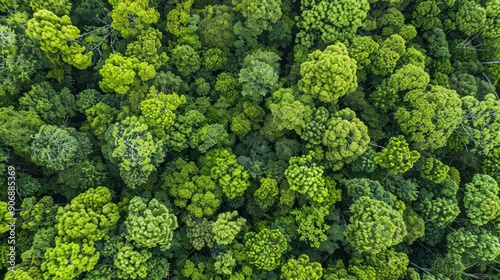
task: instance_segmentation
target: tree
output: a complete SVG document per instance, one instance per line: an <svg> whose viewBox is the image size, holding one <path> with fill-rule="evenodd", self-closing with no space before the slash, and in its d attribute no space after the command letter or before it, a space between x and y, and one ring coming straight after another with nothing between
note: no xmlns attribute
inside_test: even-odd
<svg viewBox="0 0 500 280"><path fill-rule="evenodd" d="M374 59L373 57L370 71L371 70L374 75L384 76L392 73L396 67L399 60L406 51L405 40L401 36L397 34L393 34L382 42L380 47L374 55Z"/></svg>
<svg viewBox="0 0 500 280"><path fill-rule="evenodd" d="M128 44L125 53L126 56L130 57L134 57L140 60L138 61L149 63L147 64L152 65L157 69L168 61L168 58L165 52L158 53L160 48L162 47L161 41L162 37L162 33L157 29L152 28L148 28L140 31L138 35L136 40Z"/></svg>
<svg viewBox="0 0 500 280"><path fill-rule="evenodd" d="M246 219L238 216L238 211L233 211L231 212L224 212L219 214L216 221L212 223L211 228L214 235L213 236L214 240L220 245L230 245L235 239L237 235L243 228L246 224ZM231 220L236 219L233 221Z"/></svg>
<svg viewBox="0 0 500 280"><path fill-rule="evenodd" d="M230 251L225 251L227 252L220 253L215 257L215 261L214 266L215 272L222 275L233 275L233 271L236 265L236 260L233 256L232 252Z"/></svg>
<svg viewBox="0 0 500 280"><path fill-rule="evenodd" d="M190 10L195 0L189 0L182 3L178 3L174 9L170 10L167 16L167 22L166 27L167 31L171 33L176 36L181 36L185 35L191 31L188 27L190 16Z"/></svg>
<svg viewBox="0 0 500 280"><path fill-rule="evenodd" d="M80 194L68 204L58 209L56 217L57 223L55 226L58 231L58 235L65 241L83 240L98 241L104 239L108 239L115 228L120 217L118 211L118 206L111 202L111 194L108 188L102 187L92 188Z"/></svg>
<svg viewBox="0 0 500 280"><path fill-rule="evenodd" d="M211 48L203 52L202 65L205 69L212 71L222 70L226 65L228 60L229 53L222 50L222 49L215 47L216 48Z"/></svg>
<svg viewBox="0 0 500 280"><path fill-rule="evenodd" d="M267 0L263 1L249 0L232 0L232 3L236 12L240 12L246 19L245 26L251 30L253 35L257 36L263 32L263 31L271 29L271 23L276 23L280 19L282 14L281 7L281 0Z"/></svg>
<svg viewBox="0 0 500 280"><path fill-rule="evenodd" d="M30 158L30 147L31 135L38 133L40 129L44 124L44 123L33 109L30 108L28 111L20 110L16 110L12 107L0 107L0 140L3 144L12 148L16 154L28 159Z"/></svg>
<svg viewBox="0 0 500 280"><path fill-rule="evenodd" d="M89 160L88 159L79 161L73 166L64 170L59 172L57 178L57 183L60 187L61 194L69 199L74 197L81 192L96 186L101 186L109 183L109 179L108 168L102 163L101 159L97 159Z"/></svg>
<svg viewBox="0 0 500 280"><path fill-rule="evenodd" d="M206 27L200 29L199 32L200 39L204 46L211 47L216 47L222 49L233 49L236 38L234 31L233 33L234 17L231 7L224 5L207 5L200 11L204 17L200 23L200 26Z"/></svg>
<svg viewBox="0 0 500 280"><path fill-rule="evenodd" d="M292 157L289 161L289 166L285 171L285 176L289 184L291 190L304 195L312 201L319 203L325 202L329 194L327 189L325 179L323 178L324 166L318 166L313 160L313 153L311 153L298 157Z"/></svg>
<svg viewBox="0 0 500 280"><path fill-rule="evenodd" d="M321 207L317 207L303 206L302 208L293 210L290 214L294 216L297 224L298 225L297 232L300 236L300 240L304 241L314 248L319 248L321 244L327 240L327 236L326 234L330 227L329 225L325 224L325 218L329 213L329 209L323 206Z"/></svg>
<svg viewBox="0 0 500 280"><path fill-rule="evenodd" d="M288 88L284 88L276 91L272 94L271 101L268 106L273 117L273 122L279 130L284 130L282 129L294 130L300 135L302 130L306 125L306 120L310 119L312 112L311 108L298 100L292 89Z"/></svg>
<svg viewBox="0 0 500 280"><path fill-rule="evenodd" d="M349 164L363 154L367 150L370 139L366 125L359 119L356 116L355 112L347 108L345 108L333 114L329 121L326 124L326 130L321 143L327 148L325 156L334 171L339 170L346 164Z"/></svg>
<svg viewBox="0 0 500 280"><path fill-rule="evenodd" d="M431 181L435 183L440 183L446 179L450 168L434 157L427 157L423 161L418 167L420 171L421 177L427 180Z"/></svg>
<svg viewBox="0 0 500 280"><path fill-rule="evenodd" d="M92 58L93 52L88 50L85 54L86 48L77 42L80 37L80 30L71 23L71 19L66 15L59 17L49 10L42 9L37 11L33 14L33 18L28 21L28 25L25 33L30 37L39 41L40 47L43 51L54 55L54 61L57 62L58 58L61 57L63 61L81 70L89 67L92 63Z"/></svg>
<svg viewBox="0 0 500 280"><path fill-rule="evenodd" d="M275 92L278 88L278 83L279 77L273 67L266 63L261 61L253 61L248 67L242 68L239 74L239 82L242 86L243 89L241 93L243 97L251 101L260 101L270 93Z"/></svg>
<svg viewBox="0 0 500 280"><path fill-rule="evenodd" d="M178 227L177 218L174 214L171 214L167 207L154 198L146 204L141 197L136 196L130 200L128 208L128 215L125 224L127 230L126 239L131 242L138 248L144 248L148 249L158 247L163 251L167 250L172 246L173 231Z"/></svg>
<svg viewBox="0 0 500 280"><path fill-rule="evenodd" d="M282 254L287 250L288 244L286 239L282 232L276 229L270 230L266 228L260 231L259 233L249 232L245 234L245 251L251 264L255 265L259 269L270 271L278 267L281 263Z"/></svg>
<svg viewBox="0 0 500 280"><path fill-rule="evenodd" d="M323 275L323 269L320 263L316 262L310 262L309 258L306 254L301 254L298 259L290 258L281 268L280 279L284 279L311 280L319 280Z"/></svg>
<svg viewBox="0 0 500 280"><path fill-rule="evenodd" d="M56 280L71 279L78 277L81 273L92 270L99 260L100 253L96 251L93 242L80 243L70 242L68 243L60 241L56 239L56 243L55 247L48 248L44 255L44 260L41 266L41 271L43 274L44 279L52 279Z"/></svg>
<svg viewBox="0 0 500 280"><path fill-rule="evenodd" d="M441 86L432 86L430 91L417 90L413 90L407 93L404 97L404 106L399 108L395 113L395 117L402 131L407 135L410 142L419 149L424 150L433 150L445 146L448 139L455 129L460 125L461 121L460 115L462 103L456 91L445 88Z"/></svg>
<svg viewBox="0 0 500 280"><path fill-rule="evenodd" d="M482 102L471 96L466 96L462 98L462 108L463 116L461 126L457 132L458 136L466 146L467 150L470 142L470 151L477 155L494 156L500 146L500 142L497 137L496 131L500 125L500 118L498 118L500 111L500 101L492 94L487 94Z"/></svg>
<svg viewBox="0 0 500 280"><path fill-rule="evenodd" d="M77 110L74 96L68 88L63 88L60 92L56 92L52 86L52 85L47 82L43 82L31 86L31 90L23 95L19 100L20 107L23 109L28 110L32 109L37 112L41 119L48 124L61 124L68 119L75 116Z"/></svg>
<svg viewBox="0 0 500 280"><path fill-rule="evenodd" d="M72 5L68 0L58 1L54 0L44 1L34 0L30 0L29 5L34 12L41 10L48 10L53 12L58 15L68 15L71 9Z"/></svg>
<svg viewBox="0 0 500 280"><path fill-rule="evenodd" d="M456 14L457 26L460 31L462 31L465 35L470 36L482 30L486 20L486 10L479 4L472 1L461 1L459 9Z"/></svg>
<svg viewBox="0 0 500 280"><path fill-rule="evenodd" d="M186 44L187 45L179 45L174 48L171 55L172 59L172 63L176 66L177 71L183 76L189 75L199 70L201 65L201 59L197 51L191 46Z"/></svg>
<svg viewBox="0 0 500 280"><path fill-rule="evenodd" d="M376 273L375 279L383 279L394 280L401 279L406 273L407 267L409 263L408 256L404 253L400 253L396 252L392 249L388 249L381 252L376 255L364 255L363 258L353 258L350 262L349 271L354 272L355 276L361 277L360 273L362 270L366 271L373 269Z"/></svg>
<svg viewBox="0 0 500 280"><path fill-rule="evenodd" d="M198 175L198 168L194 162L185 162L182 158L178 158L174 163L176 172L169 172L164 175L164 188L169 191L174 198L174 205L185 208L195 217L199 218L212 215L216 212L220 205L222 200L220 187L219 189L209 175Z"/></svg>
<svg viewBox="0 0 500 280"><path fill-rule="evenodd" d="M266 210L270 208L274 204L279 193L278 182L274 179L270 177L260 178L260 187L254 192L254 196L257 204L262 210Z"/></svg>
<svg viewBox="0 0 500 280"><path fill-rule="evenodd" d="M56 214L57 210L57 205L54 205L53 197L49 196L45 196L37 201L36 197L32 196L33 197L26 197L23 201L21 206L22 210L20 213L20 217L19 219L22 223L21 228L28 231L32 232L36 232L40 229L47 228L53 228ZM7 207L3 208L7 210Z"/></svg>
<svg viewBox="0 0 500 280"><path fill-rule="evenodd" d="M405 173L411 169L416 161L420 158L420 153L417 151L411 151L404 137L400 135L401 136L395 137L391 137L387 146L380 152L374 157L374 161L382 167L389 169L395 174L401 173Z"/></svg>
<svg viewBox="0 0 500 280"><path fill-rule="evenodd" d="M209 151L202 157L200 158L199 163L202 167L200 171L202 175L210 176L222 189L223 194L229 199L233 199L242 196L243 194L250 184L248 172L242 166L237 163L236 157L230 149L226 148L217 148Z"/></svg>
<svg viewBox="0 0 500 280"><path fill-rule="evenodd" d="M424 219L426 228L426 234L424 237L428 243L440 242L438 241L442 238L437 234L432 234L433 231L438 232L442 229L451 224L460 213L461 211L458 205L457 196L458 186L454 181L448 178L439 184L431 183L427 183L425 187L419 191L418 198L414 205L413 209Z"/></svg>
<svg viewBox="0 0 500 280"><path fill-rule="evenodd" d="M145 100L141 102L140 108L145 120L149 126L153 128L156 135L163 138L167 129L175 123L176 117L174 111L180 106L186 103L186 97L183 95L179 95L175 93L170 94L166 94L162 92L158 92L154 86L152 86Z"/></svg>
<svg viewBox="0 0 500 280"><path fill-rule="evenodd" d="M401 213L381 201L365 196L361 197L350 207L351 215L349 219L350 223L346 227L344 234L348 242L357 250L363 253L365 252L374 255L392 246L402 242L407 233L406 227Z"/></svg>
<svg viewBox="0 0 500 280"><path fill-rule="evenodd" d="M302 12L300 17L297 17L299 30L296 38L296 42L310 49L316 41L313 35L319 33L321 40L323 44L331 44L339 41L345 43L350 39L355 37L357 28L362 26L364 20L370 8L369 1L365 0L361 1L339 0L331 1L324 0L320 1L302 1L300 9ZM343 13L328 11L344 11Z"/></svg>
<svg viewBox="0 0 500 280"><path fill-rule="evenodd" d="M145 61L141 61L135 57L123 56L120 52L115 52L108 57L99 72L103 79L99 83L100 88L105 92L115 92L119 94L128 94L132 88L139 86L141 82L147 81L155 77L156 73L154 65L152 65Z"/></svg>
<svg viewBox="0 0 500 280"><path fill-rule="evenodd" d="M338 44L328 46L323 52L317 50L308 55L307 60L301 64L300 69L301 78L298 83L298 87L300 91L313 97L318 99L322 102L336 104L340 98L348 93L353 92L357 87L357 80L356 73L357 65L356 60L350 57L347 49L343 43L336 43Z"/></svg>
<svg viewBox="0 0 500 280"><path fill-rule="evenodd" d="M212 223L205 218L199 219L194 218L190 215L185 219L185 223L187 227L186 231L186 235L189 239L191 244L196 250L200 250L206 247L212 248L214 244L214 234L212 231Z"/></svg>
<svg viewBox="0 0 500 280"><path fill-rule="evenodd" d="M312 120L306 123L306 125L304 129L300 135L301 139L307 142L307 146L312 147L317 146L321 144L327 127L327 123L330 118L330 114L328 110L324 107L320 107L313 111Z"/></svg>
<svg viewBox="0 0 500 280"><path fill-rule="evenodd" d="M423 1L419 2L412 14L412 19L413 17L412 23L415 27L420 28L423 30L430 30L434 28L438 27L442 24L438 16L441 12L441 10L437 5L436 1L430 0L426 0L428 1Z"/></svg>
<svg viewBox="0 0 500 280"><path fill-rule="evenodd" d="M379 44L375 41L369 36L355 36L351 41L349 48L349 53L351 57L355 59L357 63L357 70L362 70L370 64L374 54L379 48Z"/></svg>
<svg viewBox="0 0 500 280"><path fill-rule="evenodd" d="M131 244L125 243L121 243L121 246L118 246L118 251L115 257L113 263L117 270L117 274L118 278L123 279L141 279L145 278L148 274L148 269L147 264L149 259L150 260L152 256L151 252L147 250L138 250L134 248Z"/></svg>
<svg viewBox="0 0 500 280"><path fill-rule="evenodd" d="M488 262L492 261L500 255L500 239L492 232L482 227L475 227L459 228L446 236L448 251L451 254L456 254L462 257L462 262L467 265L477 262Z"/></svg>
<svg viewBox="0 0 500 280"><path fill-rule="evenodd" d="M149 25L154 24L159 20L160 13L154 8L149 6L150 5L149 0L141 0L137 1L133 0L110 0L109 2L112 6L111 16L112 20L111 26L118 31L119 31L122 36L126 38L137 35L141 30L146 29Z"/></svg>
<svg viewBox="0 0 500 280"><path fill-rule="evenodd" d="M475 174L471 182L465 184L466 191L464 198L464 205L466 210L466 214L472 224L479 226L484 225L500 216L500 199L498 195L499 190L497 182L490 176L482 174Z"/></svg>
<svg viewBox="0 0 500 280"><path fill-rule="evenodd" d="M388 205L392 207L394 206L393 195L382 186L379 181L371 180L367 178L353 178L351 179L340 181L345 188L350 199L349 202L355 202L361 197L365 196L384 202Z"/></svg>
<svg viewBox="0 0 500 280"><path fill-rule="evenodd" d="M120 122L110 125L105 134L106 146L105 146L108 158L119 167L121 177L127 186L133 189L147 182L149 176L164 159L165 154L163 150L163 141L154 137L148 130L148 126L145 122L143 118L128 117Z"/></svg>
<svg viewBox="0 0 500 280"><path fill-rule="evenodd" d="M60 171L70 167L75 164L75 158L82 147L76 136L68 129L65 129L50 125L44 125L34 137L33 141L30 148L32 161L38 165L48 168L49 170Z"/></svg>
<svg viewBox="0 0 500 280"><path fill-rule="evenodd" d="M118 115L118 110L112 107L105 103L100 101L85 111L85 114L87 118L88 124L85 128L90 129L97 138L100 141L104 140L106 131L110 125L114 123L117 113Z"/></svg>

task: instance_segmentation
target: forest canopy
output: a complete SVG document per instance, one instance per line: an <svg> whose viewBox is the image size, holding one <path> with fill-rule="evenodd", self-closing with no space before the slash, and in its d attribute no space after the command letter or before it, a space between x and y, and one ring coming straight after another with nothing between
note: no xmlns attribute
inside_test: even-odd
<svg viewBox="0 0 500 280"><path fill-rule="evenodd" d="M500 279L500 0L27 0L0 0L0 209L0 273L6 279L41 280L147 279L240 280L246 279L411 280Z"/></svg>

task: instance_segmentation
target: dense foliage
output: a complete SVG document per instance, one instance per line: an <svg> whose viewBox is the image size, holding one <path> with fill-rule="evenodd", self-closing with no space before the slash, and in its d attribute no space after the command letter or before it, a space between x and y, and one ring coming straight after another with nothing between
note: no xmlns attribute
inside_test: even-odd
<svg viewBox="0 0 500 280"><path fill-rule="evenodd" d="M0 0L0 237L0 279L56 279L184 279L237 280L250 279L411 280L500 279L500 0L4 0ZM15 199L15 267L10 267L11 211L7 206ZM8 189L14 180L18 191Z"/></svg>

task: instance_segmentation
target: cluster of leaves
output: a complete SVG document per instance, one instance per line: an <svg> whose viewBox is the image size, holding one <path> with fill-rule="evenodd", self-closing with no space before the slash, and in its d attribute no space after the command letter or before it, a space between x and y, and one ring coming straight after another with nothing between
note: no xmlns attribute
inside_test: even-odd
<svg viewBox="0 0 500 280"><path fill-rule="evenodd" d="M7 279L233 279L427 279L500 279L500 0L289 0L172 0L0 0L0 173L0 238L0 273ZM10 226L16 221L15 272L8 272ZM15 200L14 220L10 219L11 201Z"/></svg>

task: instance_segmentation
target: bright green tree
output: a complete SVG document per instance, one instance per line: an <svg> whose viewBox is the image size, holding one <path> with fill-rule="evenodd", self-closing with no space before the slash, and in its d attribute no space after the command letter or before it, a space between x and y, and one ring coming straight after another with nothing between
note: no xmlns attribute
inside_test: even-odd
<svg viewBox="0 0 500 280"><path fill-rule="evenodd" d="M399 60L406 51L405 40L401 36L397 34L393 34L388 38L383 41L380 45L380 47L373 56L372 63L370 68L373 74L383 76L390 74L394 71L396 67Z"/></svg>
<svg viewBox="0 0 500 280"><path fill-rule="evenodd" d="M63 61L79 69L87 69L92 63L92 51L85 52L86 48L77 42L80 37L80 31L76 26L72 25L71 19L66 15L59 17L49 10L42 9L37 11L33 14L33 18L28 21L28 25L25 33L30 37L39 41L40 47L43 51L53 55L55 63L60 56Z"/></svg>
<svg viewBox="0 0 500 280"><path fill-rule="evenodd" d="M301 78L298 83L298 87L301 92L308 94L324 103L337 103L340 97L354 91L357 87L357 78L356 74L357 64L355 60L351 58L345 45L341 43L329 46L323 51L317 50L308 55L307 60L301 64L300 69Z"/></svg>
<svg viewBox="0 0 500 280"><path fill-rule="evenodd" d="M100 253L95 248L93 242L79 243L69 242L69 243L56 240L56 246L47 249L44 255L44 260L41 266L41 271L43 274L43 279L64 280L77 278L82 273L92 270L99 260Z"/></svg>
<svg viewBox="0 0 500 280"><path fill-rule="evenodd" d="M420 158L420 153L417 151L411 151L404 137L400 135L401 136L395 137L391 137L387 146L380 152L374 157L374 161L382 167L389 169L395 174L401 173L405 173L411 169L416 161Z"/></svg>
<svg viewBox="0 0 500 280"><path fill-rule="evenodd" d="M282 232L276 229L270 230L266 228L259 232L260 233L248 232L245 236L245 251L250 263L254 265L259 269L270 271L275 269L281 264L282 254L287 250L288 244L286 239Z"/></svg>
<svg viewBox="0 0 500 280"><path fill-rule="evenodd" d="M395 252L393 249L388 249L381 252L376 255L364 255L362 259L360 258L354 258L350 260L350 265L349 270L354 274L359 277L361 277L357 279L366 279L361 276L362 274L360 270L368 271L368 270L372 269L376 272L376 276L372 279L380 279L395 280L402 279L406 272L409 262L408 256L404 253ZM358 269L353 269L356 267Z"/></svg>
<svg viewBox="0 0 500 280"><path fill-rule="evenodd" d="M347 240L354 248L360 252L364 252L372 254L376 254L388 248L401 242L407 233L406 227L401 213L389 206L384 202L364 196L360 198L350 207L351 215L349 220L350 222L346 227L344 234Z"/></svg>
<svg viewBox="0 0 500 280"><path fill-rule="evenodd" d="M310 118L312 111L310 107L300 102L294 93L293 89L287 88L283 88L274 92L268 106L273 117L273 122L279 130L285 129L290 130L294 130L300 135L302 130L306 125L306 121Z"/></svg>
<svg viewBox="0 0 500 280"><path fill-rule="evenodd" d="M119 279L144 279L149 273L147 265L152 256L151 252L147 250L138 250L134 248L131 244L125 243L127 244L122 243L118 247L118 251L114 258L113 264L117 269L117 275Z"/></svg>
<svg viewBox="0 0 500 280"><path fill-rule="evenodd" d="M109 0L109 2L112 6L111 16L112 20L111 26L118 31L119 31L122 36L126 38L137 35L141 30L145 29L150 25L155 23L159 20L160 14L155 8L150 6L149 0Z"/></svg>
<svg viewBox="0 0 500 280"><path fill-rule="evenodd" d="M198 175L198 168L194 162L186 162L181 157L174 161L176 171L168 174L164 177L164 188L169 191L174 198L174 205L185 208L195 217L200 218L204 216L210 216L214 214L219 207L222 200L220 191L210 176L204 175Z"/></svg>
<svg viewBox="0 0 500 280"><path fill-rule="evenodd" d="M339 170L346 164L349 164L363 154L367 150L370 139L366 125L359 119L356 116L355 112L348 108L345 108L335 113L326 124L326 129L321 143L327 148L325 156L334 171Z"/></svg>
<svg viewBox="0 0 500 280"><path fill-rule="evenodd" d="M104 139L106 131L110 125L114 123L117 113L118 115L118 109L114 108L103 102L99 102L94 105L86 110L85 114L87 118L88 126L84 127L87 129L90 129L97 138L102 141Z"/></svg>
<svg viewBox="0 0 500 280"><path fill-rule="evenodd" d="M300 240L304 241L314 248L319 248L322 242L327 241L327 232L331 227L325 223L325 217L329 215L329 211L327 207L319 207L303 206L302 208L293 210L290 214L294 216L297 224L297 232L300 236Z"/></svg>
<svg viewBox="0 0 500 280"><path fill-rule="evenodd" d="M447 177L449 169L449 166L444 164L439 160L434 157L428 157L423 160L423 163L419 164L418 167L422 178L426 179L435 183L440 183L444 181Z"/></svg>
<svg viewBox="0 0 500 280"><path fill-rule="evenodd" d="M217 220L211 224L214 240L220 245L228 245L232 243L235 239L237 235L243 228L246 224L246 219L238 216L238 211L233 211L231 212L225 212L221 213L217 216Z"/></svg>
<svg viewBox="0 0 500 280"><path fill-rule="evenodd" d="M308 280L319 280L323 275L323 269L320 263L316 262L310 262L309 258L306 254L302 254L297 258L299 259L291 258L281 267L280 279L285 279Z"/></svg>
<svg viewBox="0 0 500 280"><path fill-rule="evenodd" d="M138 35L136 40L128 44L125 52L125 56L138 58L142 62L146 62L151 65L152 65L157 69L168 61L168 58L165 52L160 52L159 50L162 46L161 40L162 38L162 34L160 30L153 28L148 28L140 31Z"/></svg>
<svg viewBox="0 0 500 280"><path fill-rule="evenodd" d="M260 179L260 187L255 191L254 196L257 204L261 209L266 210L270 208L274 204L279 193L278 182L273 178L268 177Z"/></svg>
<svg viewBox="0 0 500 280"><path fill-rule="evenodd" d="M353 0L337 0L333 1L323 0L309 0L305 1L301 1L301 5L300 9L302 12L297 24L299 28L299 32L296 37L296 42L310 49L316 41L314 34L319 33L322 44L331 44L339 41L344 43L348 40L355 37L357 28L361 27L370 7L368 0L357 1ZM342 12L333 12L331 11L344 11Z"/></svg>
<svg viewBox="0 0 500 280"><path fill-rule="evenodd" d="M138 248L146 248L146 249L158 247L163 251L167 250L172 246L173 231L178 227L177 218L174 214L171 214L167 207L154 198L147 203L145 203L142 198L136 196L130 200L128 208L128 215L125 224L127 231L126 238Z"/></svg>
<svg viewBox="0 0 500 280"><path fill-rule="evenodd" d="M119 94L128 94L132 88L137 86L141 83L149 80L155 77L156 73L154 65L152 65L145 61L141 61L135 57L124 56L118 52L115 52L108 57L99 72L99 74L104 78L99 83L100 88L105 92L115 92Z"/></svg>
<svg viewBox="0 0 500 280"><path fill-rule="evenodd" d="M475 174L471 182L464 185L466 190L464 198L464 204L467 217L469 217L471 223L478 226L481 226L497 218L500 214L500 199L498 195L499 190L497 182L490 176L482 174Z"/></svg>
<svg viewBox="0 0 500 280"><path fill-rule="evenodd" d="M317 163L313 161L313 153L311 153L298 157L291 157L289 161L289 166L285 171L285 175L291 190L304 195L312 201L319 203L326 202L329 194L324 177L323 178L324 167L317 165Z"/></svg>
<svg viewBox="0 0 500 280"><path fill-rule="evenodd" d="M102 187L90 188L86 192L79 194L76 198L72 199L70 203L58 209L56 218L57 222L55 226L59 234L65 241L82 240L98 241L104 239L108 239L115 229L120 216L118 212L118 206L111 202L111 194L108 188Z"/></svg>
<svg viewBox="0 0 500 280"><path fill-rule="evenodd" d="M188 25L190 17L190 10L195 0L187 0L177 4L175 8L169 11L167 15L167 22L166 27L167 31L171 33L176 36L182 36L190 32Z"/></svg>
<svg viewBox="0 0 500 280"><path fill-rule="evenodd" d="M402 131L408 136L408 140L418 149L431 150L445 146L448 139L453 132L461 124L461 109L462 103L456 91L445 88L441 86L432 86L430 91L417 90L413 90L407 93L404 97L404 106L399 108L395 113L395 117Z"/></svg>
<svg viewBox="0 0 500 280"><path fill-rule="evenodd" d="M158 92L155 87L151 87L149 92L146 97L146 99L142 101L140 106L142 115L149 126L153 128L156 135L160 136L164 136L167 129L174 124L176 119L175 110L181 105L186 103L186 97L183 95L179 95L175 93L170 94L166 94L162 92Z"/></svg>
<svg viewBox="0 0 500 280"><path fill-rule="evenodd" d="M245 191L250 185L248 172L244 168L243 166L239 165L236 159L236 155L228 148L217 148L209 151L199 160L199 164L202 165L201 172L202 175L210 176L222 189L223 194L229 199L233 199L242 196Z"/></svg>
<svg viewBox="0 0 500 280"><path fill-rule="evenodd" d="M214 268L216 273L223 275L233 275L234 272L233 272L236 265L236 260L233 256L233 254L231 251L227 251L217 255L215 258Z"/></svg>

